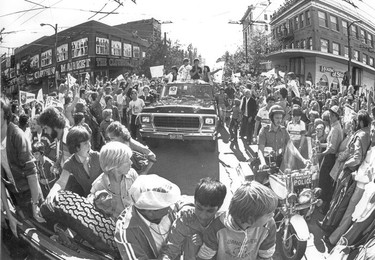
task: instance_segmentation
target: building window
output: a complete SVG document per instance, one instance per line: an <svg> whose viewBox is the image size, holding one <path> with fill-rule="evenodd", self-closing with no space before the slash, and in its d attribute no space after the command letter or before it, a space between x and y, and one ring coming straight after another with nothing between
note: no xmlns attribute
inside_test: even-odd
<svg viewBox="0 0 375 260"><path fill-rule="evenodd" d="M136 58L140 58L140 47L136 46L133 46L133 57Z"/></svg>
<svg viewBox="0 0 375 260"><path fill-rule="evenodd" d="M132 54L131 50L132 48L131 44L124 43L123 46L123 56L128 57L132 57L132 55L130 54Z"/></svg>
<svg viewBox="0 0 375 260"><path fill-rule="evenodd" d="M299 47L299 41L295 41L295 48L298 49Z"/></svg>
<svg viewBox="0 0 375 260"><path fill-rule="evenodd" d="M373 36L369 33L367 33L367 43L373 48L374 47L373 40Z"/></svg>
<svg viewBox="0 0 375 260"><path fill-rule="evenodd" d="M264 20L268 20L268 18L267 14L264 14Z"/></svg>
<svg viewBox="0 0 375 260"><path fill-rule="evenodd" d="M324 12L318 11L319 22L319 26L326 27L328 27L327 18L327 14Z"/></svg>
<svg viewBox="0 0 375 260"><path fill-rule="evenodd" d="M119 41L113 41L112 39L111 44L111 54L115 56L121 56L121 42Z"/></svg>
<svg viewBox="0 0 375 260"><path fill-rule="evenodd" d="M289 25L290 31L291 33L294 29L293 24L293 19L291 19L289 21Z"/></svg>
<svg viewBox="0 0 375 260"><path fill-rule="evenodd" d="M346 36L347 35L348 23L347 21L343 20L342 19L342 24L343 32Z"/></svg>
<svg viewBox="0 0 375 260"><path fill-rule="evenodd" d="M306 40L304 39L305 40L301 40L300 44L300 48L302 49L306 48Z"/></svg>
<svg viewBox="0 0 375 260"><path fill-rule="evenodd" d="M354 36L358 39L359 38L358 33L357 26L354 24L352 24L351 27L351 32L352 36Z"/></svg>
<svg viewBox="0 0 375 260"><path fill-rule="evenodd" d="M311 36L308 40L308 48L309 50L313 50L313 42Z"/></svg>
<svg viewBox="0 0 375 260"><path fill-rule="evenodd" d="M370 57L369 60L369 65L373 67L374 65L374 58Z"/></svg>
<svg viewBox="0 0 375 260"><path fill-rule="evenodd" d="M299 24L298 20L299 20L297 15L294 19L294 26L295 30L298 30L299 26Z"/></svg>
<svg viewBox="0 0 375 260"><path fill-rule="evenodd" d="M306 13L306 25L310 25L311 23L311 15L309 10L307 11L306 11L305 15Z"/></svg>
<svg viewBox="0 0 375 260"><path fill-rule="evenodd" d="M353 52L353 58L358 61L359 61L359 51L355 50Z"/></svg>
<svg viewBox="0 0 375 260"><path fill-rule="evenodd" d="M82 38L82 39L75 41L74 40L71 44L72 49L71 50L72 54L72 58L77 57L78 57L89 54L88 53L88 38Z"/></svg>
<svg viewBox="0 0 375 260"><path fill-rule="evenodd" d="M300 19L299 17L300 21L300 28L303 28L304 26L304 14L300 14Z"/></svg>
<svg viewBox="0 0 375 260"><path fill-rule="evenodd" d="M345 46L344 49L344 57L348 58L349 56L349 51L348 46Z"/></svg>
<svg viewBox="0 0 375 260"><path fill-rule="evenodd" d="M333 42L332 45L332 53L336 55L340 55L340 45L337 43Z"/></svg>
<svg viewBox="0 0 375 260"><path fill-rule="evenodd" d="M320 39L320 43L321 47L320 48L321 52L325 52L328 53L329 51L329 41L324 39Z"/></svg>
<svg viewBox="0 0 375 260"><path fill-rule="evenodd" d="M268 25L265 25L265 31L268 31Z"/></svg>
<svg viewBox="0 0 375 260"><path fill-rule="evenodd" d="M41 67L48 66L46 65L51 65L52 63L52 51L51 49L46 51L41 54Z"/></svg>
<svg viewBox="0 0 375 260"><path fill-rule="evenodd" d="M39 68L40 64L39 66L39 55L37 54L38 55L34 55L31 59L30 67L31 66L33 68Z"/></svg>
<svg viewBox="0 0 375 260"><path fill-rule="evenodd" d="M362 62L363 64L367 64L368 55L367 57L367 55L363 53L362 58Z"/></svg>
<svg viewBox="0 0 375 260"><path fill-rule="evenodd" d="M362 29L360 29L360 39L362 43L366 43L367 39L365 35L365 31Z"/></svg>
<svg viewBox="0 0 375 260"><path fill-rule="evenodd" d="M333 29L337 31L339 31L339 25L338 27L337 17L332 15L330 15L331 29Z"/></svg>
<svg viewBox="0 0 375 260"><path fill-rule="evenodd" d="M68 59L68 44L64 44L58 47L57 48L57 60L58 62L63 61Z"/></svg>
<svg viewBox="0 0 375 260"><path fill-rule="evenodd" d="M98 37L96 37L96 54L110 55L109 54L109 39Z"/></svg>
<svg viewBox="0 0 375 260"><path fill-rule="evenodd" d="M146 52L142 51L142 58L145 58L146 56Z"/></svg>

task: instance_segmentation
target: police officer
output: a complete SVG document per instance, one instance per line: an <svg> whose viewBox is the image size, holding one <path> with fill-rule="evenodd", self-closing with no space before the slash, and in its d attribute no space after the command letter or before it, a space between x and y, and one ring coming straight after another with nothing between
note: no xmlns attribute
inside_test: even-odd
<svg viewBox="0 0 375 260"><path fill-rule="evenodd" d="M258 139L258 154L261 164L259 169L263 169L266 165L266 161L264 157L265 148L270 147L274 153L273 160L276 164L276 166L280 167L282 162L283 156L287 145L290 140L290 136L286 129L282 124L285 113L284 109L278 105L273 105L269 111L269 116L271 123L261 128ZM309 161L303 158L300 154L296 148L296 156L306 165Z"/></svg>

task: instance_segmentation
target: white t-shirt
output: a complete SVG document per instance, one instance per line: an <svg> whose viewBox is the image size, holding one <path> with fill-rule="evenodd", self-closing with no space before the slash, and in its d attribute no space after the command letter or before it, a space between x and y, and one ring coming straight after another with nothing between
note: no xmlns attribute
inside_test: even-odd
<svg viewBox="0 0 375 260"><path fill-rule="evenodd" d="M290 138L293 141L297 141L301 140L302 136L302 134L306 132L306 129L305 124L301 119L300 122L297 124L293 123L293 121L290 121L287 126L287 131L289 132Z"/></svg>
<svg viewBox="0 0 375 260"><path fill-rule="evenodd" d="M291 80L288 84L288 91L293 91L296 96L296 97L300 98L300 95L297 84L295 80Z"/></svg>
<svg viewBox="0 0 375 260"><path fill-rule="evenodd" d="M133 115L137 115L142 111L145 106L145 104L143 100L139 98L138 97L136 101L132 100L129 102L129 109L131 110L131 114Z"/></svg>
<svg viewBox="0 0 375 260"><path fill-rule="evenodd" d="M261 122L261 126L263 127L271 123L269 116L269 110L268 112L267 107L261 107L263 108L259 109L258 114L257 112L256 120Z"/></svg>
<svg viewBox="0 0 375 260"><path fill-rule="evenodd" d="M179 69L178 71L179 75L179 80L185 81L190 79L190 71L192 67L189 65L186 66L182 65Z"/></svg>

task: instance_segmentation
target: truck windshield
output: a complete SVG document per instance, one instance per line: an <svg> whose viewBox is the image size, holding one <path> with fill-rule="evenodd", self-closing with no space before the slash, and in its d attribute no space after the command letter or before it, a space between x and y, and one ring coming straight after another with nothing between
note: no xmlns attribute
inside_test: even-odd
<svg viewBox="0 0 375 260"><path fill-rule="evenodd" d="M188 98L209 99L213 99L213 97L212 86L208 85L188 84L178 84L174 85L172 84L168 85L164 86L164 87L161 94L161 98L174 98L178 99L183 98Z"/></svg>

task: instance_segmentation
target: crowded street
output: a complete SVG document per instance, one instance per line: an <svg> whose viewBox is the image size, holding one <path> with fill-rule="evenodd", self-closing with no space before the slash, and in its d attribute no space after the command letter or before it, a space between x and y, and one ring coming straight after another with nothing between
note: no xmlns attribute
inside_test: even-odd
<svg viewBox="0 0 375 260"><path fill-rule="evenodd" d="M129 260L133 259L188 260L375 260L375 24L372 19L375 3L370 0L239 0L235 4L224 1L193 1L182 8L176 1L131 0L83 1L72 4L71 0L49 1L15 0L13 5L1 4L0 13L1 165L1 259L74 259Z"/></svg>

